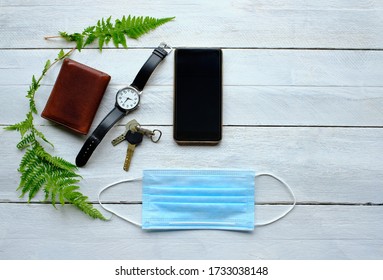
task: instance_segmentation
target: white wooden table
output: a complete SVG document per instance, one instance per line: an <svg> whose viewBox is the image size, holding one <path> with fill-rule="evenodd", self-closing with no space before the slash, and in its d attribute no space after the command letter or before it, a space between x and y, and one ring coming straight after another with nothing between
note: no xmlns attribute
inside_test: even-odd
<svg viewBox="0 0 383 280"><path fill-rule="evenodd" d="M40 196L28 204L16 190L20 175L17 170L22 154L14 147L19 138L18 133L1 130L0 193L0 259L383 259L383 0L271 1L232 0L210 1L199 0L135 1L115 0L55 1L43 0L37 1L1 0L0 5L0 127L22 121L29 107L25 97L32 75L39 75L46 60L55 58L60 48L70 49L72 45L62 40L43 40L45 35L56 35L58 31L79 32L103 17L121 18L125 14L161 17L176 16L175 20L136 40L128 40L129 49L116 49L111 45L100 54L95 45L72 55L72 59L109 73L112 79L93 123L92 130L113 106L116 90L130 83L155 46L164 40L175 47L223 47L224 75L224 125L222 143L215 147L180 147L172 139L173 89L173 54L166 58L151 78L144 93L141 108L112 129L84 168L78 171L82 175L81 190L99 210L96 194L107 184L123 179L139 177L146 168L237 168L274 173L291 185L297 197L298 205L285 219L269 226L257 228L251 233L212 230L146 232L117 218L107 222L92 220L70 205L55 209ZM163 137L157 145L147 141L137 148L129 173L122 171L123 155L127 146L112 147L109 141L123 131L123 124L135 117L142 125L163 130ZM279 184L267 177L256 180L257 221L261 221L284 211L291 199ZM51 152L73 162L85 139L36 116L36 123L56 147ZM119 185L103 197L110 207L139 220L141 208L141 190L139 184ZM36 97L39 113L43 109L59 71L58 64L46 77Z"/></svg>

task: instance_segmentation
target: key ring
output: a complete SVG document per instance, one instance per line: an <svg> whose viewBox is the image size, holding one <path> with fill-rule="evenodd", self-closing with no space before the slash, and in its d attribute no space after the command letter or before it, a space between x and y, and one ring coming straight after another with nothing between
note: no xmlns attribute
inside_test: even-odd
<svg viewBox="0 0 383 280"><path fill-rule="evenodd" d="M150 136L151 141L155 143L157 143L160 139L162 135L162 132L160 130L156 129L155 128L152 132L152 134Z"/></svg>

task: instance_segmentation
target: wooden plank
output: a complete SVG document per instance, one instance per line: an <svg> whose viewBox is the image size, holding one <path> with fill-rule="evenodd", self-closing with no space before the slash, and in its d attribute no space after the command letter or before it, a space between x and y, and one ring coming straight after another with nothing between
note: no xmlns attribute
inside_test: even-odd
<svg viewBox="0 0 383 280"><path fill-rule="evenodd" d="M318 2L308 2L304 0L258 0L253 2L240 0L234 0L230 2L222 1L222 5L230 5L249 9L253 6L263 10L285 9L288 10L294 9L321 10L383 10L383 4L381 1L359 0L361 1L351 0L324 1ZM33 0L3 0L1 3L1 7L9 7L13 6L30 7L34 6L38 7L47 6L54 6L59 7L70 6L79 7L95 5L99 6L102 5L108 5L113 2L110 0L84 0L80 2L75 0L57 1L57 3L53 3L48 0L40 0L37 2ZM150 5L143 1L135 3L130 3L128 4L124 2L120 4L127 7L130 6L149 6L157 8L163 7L163 3L160 1L151 1ZM180 3L174 0L170 0L169 3L187 6L194 6L206 4L204 0L195 0L192 2L184 1Z"/></svg>
<svg viewBox="0 0 383 280"><path fill-rule="evenodd" d="M383 47L383 40L380 35L383 29L382 6L380 1L335 1L328 0L313 4L306 1L251 1L244 0L227 1L220 1L219 6L214 2L201 0L195 1L157 1L119 2L118 6L114 1L92 1L87 4L71 1L44 1L38 4L28 1L7 1L1 3L2 15L0 22L0 31L3 39L0 43L0 48L43 48L62 47L68 45L60 40L45 42L42 38L47 35L56 35L58 31L81 32L83 28L96 23L99 18L111 16L115 18L122 16L122 11L129 11L135 15L148 15L156 17L177 16L176 21L160 28L137 41L131 39L128 45L135 46L151 47L163 40L170 41L176 46L212 46L235 47L284 48L351 48L378 49ZM78 7L87 7L87 12L85 17L82 9ZM17 15L18 20L12 20Z"/></svg>
<svg viewBox="0 0 383 280"><path fill-rule="evenodd" d="M203 255L203 259L381 259L383 255L383 246L381 221L383 217L383 207L347 206L298 206L284 219L272 225L257 228L251 233L242 233L229 231L205 230L146 232L115 217L109 222L93 221L83 216L78 211L66 206L57 210L48 209L49 205L25 205L0 203L0 259L200 259ZM138 218L141 207L132 205L114 206L122 213L129 213ZM274 215L281 211L281 206L259 206L256 211Z"/></svg>
<svg viewBox="0 0 383 280"><path fill-rule="evenodd" d="M227 86L328 86L335 87L340 86L382 87L381 70L383 63L383 53L379 51L332 51L324 50L320 51L294 50L252 50L224 49L223 54L223 84ZM72 55L73 59L112 75L111 85L125 85L130 83L151 53L151 49L140 50L134 49L120 49L118 50L106 50L101 53L97 50L84 50L80 53L76 52ZM47 59L53 60L58 55L58 50L0 50L0 85L29 85L32 75L39 75ZM173 85L174 54L172 54L156 69L147 85L169 86ZM43 85L53 85L60 67L56 65L43 81Z"/></svg>
<svg viewBox="0 0 383 280"><path fill-rule="evenodd" d="M113 1L109 0L61 1L2 0L0 4L0 105L1 174L0 179L0 259L202 259L286 259L382 259L383 177L382 161L383 105L382 67L383 63L383 1L358 0L318 1L294 0L223 0L218 4L214 1ZM121 18L123 11L138 15L149 15L157 17L176 16L176 20L137 40L127 40L131 50L116 49L111 45L101 53L92 48L73 55L74 59L111 74L112 80L101 105L92 128L96 126L113 105L116 90L130 83L155 46L163 40L175 46L224 47L224 139L217 147L178 147L172 139L173 55L169 56L153 75L145 91L141 109L124 120L134 118L152 128L160 128L164 134L159 144L143 143L136 151L129 174L121 170L126 144L113 148L109 141L124 130L121 125L112 129L84 169L78 170L82 176L81 189L97 207L97 193L106 185L119 180L138 177L148 168L235 168L274 173L292 186L299 204L294 211L281 221L268 227L260 227L250 234L226 231L190 231L146 232L116 218L109 222L93 221L68 204L55 210L51 205L41 203L42 195L37 196L30 205L16 190L20 175L17 170L22 154L14 147L20 136L2 129L6 125L23 120L28 106L25 96L32 74L38 75L47 59L54 59L62 46L69 49L73 44L60 40L45 41L42 36L55 34L59 31L78 32L103 17ZM280 214L292 200L281 184L268 177L256 178L257 221L262 222ZM140 220L141 204L141 183L118 185L101 197L112 208L136 220ZM55 145L54 154L73 161L85 138L71 133L36 116L38 126ZM60 69L57 65L45 78L37 98L37 106L41 113Z"/></svg>
<svg viewBox="0 0 383 280"><path fill-rule="evenodd" d="M223 90L223 125L302 126L351 126L374 127L383 125L383 87L329 87L245 86L225 86ZM147 86L144 93L141 106L135 113L120 122L122 124L131 118L136 118L142 125L173 125L173 86ZM0 86L1 93L0 102L3 106L0 124L11 124L16 123L24 119L29 105L25 97L26 91L26 86ZM114 106L115 100L115 94L120 87L111 84L105 95L93 122L94 125L98 124ZM36 96L37 107L39 112L43 110L53 86L42 86ZM36 124L49 125L55 124L37 116L35 120Z"/></svg>
<svg viewBox="0 0 383 280"><path fill-rule="evenodd" d="M223 127L223 142L215 147L180 147L172 140L172 127L159 127L164 132L160 143L154 144L147 140L136 150L129 173L122 170L123 160L126 149L126 143L113 148L110 141L124 130L122 126L111 129L86 166L78 171L84 178L81 183L82 191L94 202L100 189L109 184L123 179L141 177L143 169L156 168L220 169L225 168L250 169L259 172L271 172L288 182L295 191L298 201L304 203L383 203L383 175L382 164L383 144L381 140L383 136L383 130L371 128L331 128L319 127L315 128L293 127ZM0 166L3 174L0 179L0 192L2 201L20 201L15 190L18 184L17 168L22 154L14 146L19 136L15 133L0 131L2 142L0 149L3 159ZM73 162L86 137L70 134L57 127L40 127L47 138L55 144L55 149L50 152ZM268 179L264 184L257 184L259 191L257 202L287 202L292 200L282 187ZM105 196L106 201L141 201L140 185L130 187L122 185L114 190L110 196Z"/></svg>
<svg viewBox="0 0 383 280"><path fill-rule="evenodd" d="M283 125L380 126L383 118L381 108L383 104L381 69L383 62L382 52L328 51L308 51L236 50L224 50L224 122L228 125ZM55 57L57 51L26 51L0 51L1 64L0 75L1 92L0 101L5 105L0 124L10 124L23 119L28 105L24 97L33 74L37 75L46 59ZM89 50L74 54L73 58L81 62L111 74L112 80L101 105L95 121L97 123L106 115L114 103L115 93L118 89L132 81L151 50L128 50L106 51L101 56L97 51ZM153 124L153 112L156 113L156 124L172 125L173 73L173 58L171 55L152 76L145 91L141 108L134 115L144 124ZM58 64L45 78L37 96L37 103L40 113L44 106L60 69ZM50 123L39 120L41 124L47 125Z"/></svg>

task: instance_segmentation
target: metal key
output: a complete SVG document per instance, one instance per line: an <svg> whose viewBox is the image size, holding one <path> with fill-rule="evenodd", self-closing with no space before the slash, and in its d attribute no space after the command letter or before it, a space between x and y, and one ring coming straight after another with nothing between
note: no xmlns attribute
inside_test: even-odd
<svg viewBox="0 0 383 280"><path fill-rule="evenodd" d="M138 127L141 125L134 119L130 121L125 125L125 129L124 133L123 133L111 141L112 145L115 146L124 141L126 135L129 130L133 132L136 132Z"/></svg>
<svg viewBox="0 0 383 280"><path fill-rule="evenodd" d="M126 133L125 138L128 142L128 146L125 160L123 169L126 171L128 171L130 166L134 151L137 145L138 145L142 142L143 138L143 134L139 132L134 132L130 130L128 130L127 135Z"/></svg>
<svg viewBox="0 0 383 280"><path fill-rule="evenodd" d="M162 132L160 130L156 129L153 130L147 129L144 128L139 125L136 129L137 129L137 131L143 134L148 137L149 137L152 142L157 143L160 139L162 135Z"/></svg>

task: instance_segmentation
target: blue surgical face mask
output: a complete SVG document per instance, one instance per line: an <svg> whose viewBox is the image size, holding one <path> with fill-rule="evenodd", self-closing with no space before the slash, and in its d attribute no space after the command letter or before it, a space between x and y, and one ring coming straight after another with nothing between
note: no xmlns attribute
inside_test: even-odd
<svg viewBox="0 0 383 280"><path fill-rule="evenodd" d="M100 195L107 189L118 184L133 180L126 180L114 183L101 190L99 194L100 205L106 210L126 220L147 230L199 229L214 229L248 231L252 231L256 225L266 225L278 220L288 214L295 205L295 197L289 186L281 180L270 174L256 174L252 171L240 170L145 170L143 174L142 215L142 223L134 222L103 206L100 200ZM277 218L262 224L256 224L254 212L255 206L255 180L256 176L272 176L285 185L293 197L294 201L289 210Z"/></svg>

